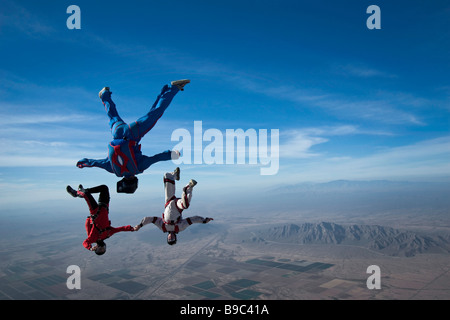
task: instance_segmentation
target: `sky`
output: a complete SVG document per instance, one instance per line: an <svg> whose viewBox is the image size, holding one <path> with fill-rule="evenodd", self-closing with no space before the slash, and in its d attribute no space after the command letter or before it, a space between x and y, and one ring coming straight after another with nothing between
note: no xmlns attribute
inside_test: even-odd
<svg viewBox="0 0 450 320"><path fill-rule="evenodd" d="M249 153L245 163L194 163L194 152L203 153L212 142L200 137L201 144L184 151L185 163L159 162L139 176L139 187L135 195L113 195L117 206L141 205L156 206L163 196L162 174L180 165L183 183L194 177L199 183L196 189L200 204L224 195L262 193L285 184L340 180L449 181L450 173L450 25L450 4L446 1L376 1L354 0L330 1L267 0L193 1L97 1L1 0L0 7L0 202L4 217L18 211L48 212L49 201L64 207L68 202L65 186L106 184L113 190L118 178L102 169L90 168L79 169L74 165L82 158L105 159L111 136L107 117L98 95L101 88L110 86L120 115L127 122L133 122L148 111L163 85L173 80L188 78L192 81L179 93L158 123L141 141L143 154L152 155L177 146L181 141L172 138L175 130L189 132L194 142L195 124L201 122L202 134L208 130L226 142L226 130L255 130L259 142L264 140L261 132L278 132L280 136L268 140L269 152L278 140L279 160L272 175L261 175L261 168L267 167L259 157L256 164L249 164ZM380 29L369 29L366 23L371 14L365 11L373 3L380 8ZM69 29L66 22L73 14L66 11L71 4L80 7L80 29ZM81 210L84 204L76 203L75 208Z"/></svg>

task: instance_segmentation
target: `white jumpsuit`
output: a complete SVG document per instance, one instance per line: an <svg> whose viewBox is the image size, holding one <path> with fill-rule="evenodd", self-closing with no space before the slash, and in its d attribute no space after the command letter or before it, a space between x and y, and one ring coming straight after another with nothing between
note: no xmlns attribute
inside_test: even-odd
<svg viewBox="0 0 450 320"><path fill-rule="evenodd" d="M182 217L182 211L189 207L192 196L192 190L193 188L188 185L183 189L182 198L175 198L175 181L173 173L166 173L164 176L165 198L165 209L162 218L152 216L143 218L141 222L141 226L151 223L154 223L158 228L164 232L173 232L177 233L184 230L193 223L206 223L207 219L199 216L195 216L184 219Z"/></svg>
<svg viewBox="0 0 450 320"><path fill-rule="evenodd" d="M175 223L181 219L181 215L183 210L188 208L192 197L192 187L187 186L183 189L182 198L175 198L175 181L173 173L166 173L164 176L165 200L165 208L163 216L164 222L167 224L171 224Z"/></svg>

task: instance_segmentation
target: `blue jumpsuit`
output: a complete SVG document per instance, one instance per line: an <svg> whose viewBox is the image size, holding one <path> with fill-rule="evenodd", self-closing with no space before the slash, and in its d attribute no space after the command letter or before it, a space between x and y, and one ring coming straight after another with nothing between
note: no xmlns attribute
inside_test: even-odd
<svg viewBox="0 0 450 320"><path fill-rule="evenodd" d="M110 121L109 123L113 139L108 146L108 158L97 160L84 158L77 162L77 167L81 168L86 167L98 167L115 174L119 177L132 177L142 172L156 162L171 160L171 151L168 150L150 157L142 154L141 149L140 141L143 136L152 129L169 105L179 89L175 86L168 84L163 87L155 102L148 113L131 124L127 124L122 120L117 111L115 103L111 100L111 92L108 91L104 92L101 98Z"/></svg>

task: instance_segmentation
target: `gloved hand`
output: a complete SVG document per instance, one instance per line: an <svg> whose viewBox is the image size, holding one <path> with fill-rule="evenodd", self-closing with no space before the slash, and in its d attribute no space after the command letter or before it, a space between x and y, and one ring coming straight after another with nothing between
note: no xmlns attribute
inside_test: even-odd
<svg viewBox="0 0 450 320"><path fill-rule="evenodd" d="M215 219L211 218L208 217L204 219L203 222L203 223L207 223L212 220L213 220Z"/></svg>
<svg viewBox="0 0 450 320"><path fill-rule="evenodd" d="M77 162L76 166L79 168L82 168L87 166L86 162L88 159L86 158L85 158L81 159L81 160Z"/></svg>

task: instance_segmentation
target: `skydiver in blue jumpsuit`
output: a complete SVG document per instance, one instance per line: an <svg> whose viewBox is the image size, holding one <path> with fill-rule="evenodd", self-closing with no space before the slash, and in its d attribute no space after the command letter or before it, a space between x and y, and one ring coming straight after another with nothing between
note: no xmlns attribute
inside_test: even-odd
<svg viewBox="0 0 450 320"><path fill-rule="evenodd" d="M89 167L98 167L116 175L118 177L125 177L117 184L117 191L122 192L133 193L137 187L137 179L136 175L141 173L156 162L177 159L180 155L179 151L172 151L168 150L153 156L142 155L140 141L145 134L151 130L167 108L176 94L180 91L184 91L184 86L191 81L186 79L174 81L164 86L153 105L148 113L131 124L126 124L118 114L115 103L111 99L111 92L108 87L103 88L98 94L103 103L110 121L109 123L113 139L108 146L108 158L96 160L84 158L77 162L76 166L80 168ZM126 185L133 186L127 191Z"/></svg>

